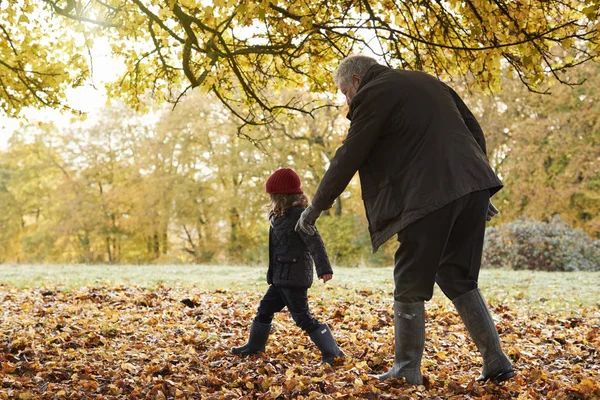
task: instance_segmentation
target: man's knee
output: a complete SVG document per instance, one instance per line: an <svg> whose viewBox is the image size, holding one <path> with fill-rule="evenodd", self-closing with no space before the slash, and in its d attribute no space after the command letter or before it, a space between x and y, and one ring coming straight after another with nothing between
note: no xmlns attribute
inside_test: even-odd
<svg viewBox="0 0 600 400"><path fill-rule="evenodd" d="M409 303L421 301L427 301L431 299L433 294L433 289L435 282L435 273L430 274L419 270L414 265L402 271L397 271L394 275L395 286L394 295L394 300L405 303Z"/></svg>
<svg viewBox="0 0 600 400"><path fill-rule="evenodd" d="M430 268L426 263L416 262L407 264L397 263L394 272L394 278L395 286L394 297L396 301L407 303L430 300L433 294L433 288L435 284L435 269ZM429 264L435 264L431 260Z"/></svg>
<svg viewBox="0 0 600 400"><path fill-rule="evenodd" d="M436 282L446 297L447 297L451 300L453 300L461 295L477 288L478 286L477 281L468 279L449 279L442 276L438 274L436 277Z"/></svg>
<svg viewBox="0 0 600 400"><path fill-rule="evenodd" d="M411 284L413 285L407 285L397 284L394 293L394 300L403 303L411 303L423 301L427 301L431 299L433 295L433 285L422 286Z"/></svg>

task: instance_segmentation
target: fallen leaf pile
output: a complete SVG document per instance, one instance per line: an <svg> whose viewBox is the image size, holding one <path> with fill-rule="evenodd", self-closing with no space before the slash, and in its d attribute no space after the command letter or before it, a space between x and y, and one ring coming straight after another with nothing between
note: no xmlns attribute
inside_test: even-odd
<svg viewBox="0 0 600 400"><path fill-rule="evenodd" d="M398 380L380 382L368 375L385 372L393 361L392 298L387 292L365 290L325 291L309 298L313 315L330 326L340 346L348 357L333 367L321 365L319 352L308 336L295 326L287 310L278 314L265 353L245 358L229 354L230 347L244 344L261 294L226 290L210 291L163 287L148 289L136 287L83 288L74 291L19 289L0 285L0 399L188 399L351 398L437 399L456 398L589 399L600 398L600 311L596 308L575 310L572 314L533 313L525 307L517 310L498 303L492 310L507 354L514 363L517 373L515 378L501 385L474 383L481 370L481 359L455 311L447 304L434 300L427 303L426 346L422 364L425 385L409 386Z"/></svg>

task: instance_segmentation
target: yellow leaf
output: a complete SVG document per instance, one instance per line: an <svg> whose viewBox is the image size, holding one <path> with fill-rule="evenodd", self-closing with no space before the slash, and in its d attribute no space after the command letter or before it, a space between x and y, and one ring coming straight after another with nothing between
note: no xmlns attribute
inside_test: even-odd
<svg viewBox="0 0 600 400"><path fill-rule="evenodd" d="M138 369L132 364L130 363L122 363L121 366L122 369L127 371L130 372L134 372Z"/></svg>
<svg viewBox="0 0 600 400"><path fill-rule="evenodd" d="M192 8L196 7L196 2L193 0L180 0L181 7L182 6L188 8Z"/></svg>
<svg viewBox="0 0 600 400"><path fill-rule="evenodd" d="M312 28L313 24L311 17L307 16L305 16L300 19L300 22L304 27L309 29Z"/></svg>
<svg viewBox="0 0 600 400"><path fill-rule="evenodd" d="M271 386L269 389L269 395L274 399L278 397L282 394L282 387L280 386Z"/></svg>
<svg viewBox="0 0 600 400"><path fill-rule="evenodd" d="M586 395L591 396L596 390L600 390L600 386L590 379L583 379L576 387L579 392Z"/></svg>

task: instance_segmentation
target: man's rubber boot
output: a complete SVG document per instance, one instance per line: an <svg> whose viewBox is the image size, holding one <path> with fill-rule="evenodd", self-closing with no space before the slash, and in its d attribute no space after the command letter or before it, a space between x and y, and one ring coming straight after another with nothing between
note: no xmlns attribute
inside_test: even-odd
<svg viewBox="0 0 600 400"><path fill-rule="evenodd" d="M264 352L265 348L271 329L271 324L262 323L254 319L251 326L250 331L249 340L245 345L238 347L233 347L230 352L237 355L245 355L256 354L260 352Z"/></svg>
<svg viewBox="0 0 600 400"><path fill-rule="evenodd" d="M490 380L494 383L498 384L511 378L514 376L514 370L512 364L502 350L498 333L493 320L479 289L474 289L454 299L453 302L476 346L483 358L483 373L476 379L479 382Z"/></svg>
<svg viewBox="0 0 600 400"><path fill-rule="evenodd" d="M425 325L424 302L406 303L395 301L394 306L395 357L393 366L389 371L377 377L381 380L393 378L404 378L407 383L412 384L423 384L423 379L420 367L424 347Z"/></svg>
<svg viewBox="0 0 600 400"><path fill-rule="evenodd" d="M345 354L343 352L338 346L334 337L329 327L325 324L320 323L317 329L309 334L310 337L314 344L318 347L322 354L322 363L333 364L335 357L345 358Z"/></svg>

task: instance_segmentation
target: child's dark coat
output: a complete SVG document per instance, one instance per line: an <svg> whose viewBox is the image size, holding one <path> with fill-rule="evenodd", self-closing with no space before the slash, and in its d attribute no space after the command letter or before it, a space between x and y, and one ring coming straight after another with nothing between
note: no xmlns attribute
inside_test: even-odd
<svg viewBox="0 0 600 400"><path fill-rule="evenodd" d="M318 277L333 273L323 242L318 232L311 236L296 232L295 226L304 208L299 205L288 210L283 216L271 216L271 225L269 233L269 266L267 274L267 283L277 286L286 287L309 288L313 281L313 259L315 264Z"/></svg>

